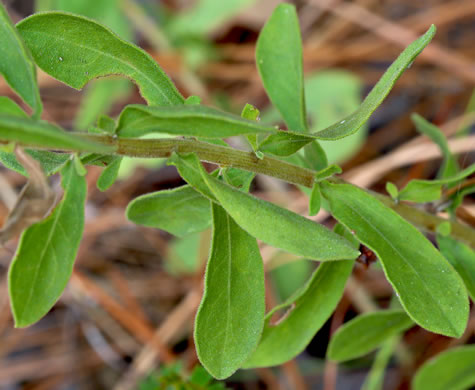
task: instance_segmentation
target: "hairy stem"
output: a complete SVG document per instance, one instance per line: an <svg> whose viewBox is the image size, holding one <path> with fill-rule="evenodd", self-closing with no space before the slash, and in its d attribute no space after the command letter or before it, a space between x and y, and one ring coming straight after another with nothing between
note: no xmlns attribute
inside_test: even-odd
<svg viewBox="0 0 475 390"><path fill-rule="evenodd" d="M294 165L272 157L266 156L259 160L253 152L248 152L191 139L132 139L80 133L75 133L91 140L116 147L116 154L131 157L160 158L166 158L171 156L173 152L182 153L196 153L200 160L216 164L223 167L232 167L266 175L280 179L286 182L311 188L314 181L315 171ZM406 204L396 203L390 198L383 195L371 192L376 197L387 206L394 210L407 220L428 232L435 232L438 225L446 220ZM475 230L456 221L450 221L452 228L452 236L467 243L470 247L475 247ZM330 178L332 182L345 183L341 178ZM33 147L35 145L24 145Z"/></svg>

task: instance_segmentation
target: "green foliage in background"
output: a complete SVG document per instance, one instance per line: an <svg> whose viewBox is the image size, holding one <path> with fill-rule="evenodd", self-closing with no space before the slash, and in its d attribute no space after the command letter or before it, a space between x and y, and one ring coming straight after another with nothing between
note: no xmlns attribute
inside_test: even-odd
<svg viewBox="0 0 475 390"><path fill-rule="evenodd" d="M57 11L34 14L14 27L0 4L0 28L6 37L0 44L0 53L13 53L0 58L0 71L15 92L34 110L31 118L9 99L0 98L0 142L7 145L0 152L0 159L7 168L30 174L28 183L0 233L1 242L23 230L9 273L9 294L16 327L26 327L40 320L56 303L69 280L83 231L87 164L105 167L96 185L106 191L117 179L123 158L141 157L163 159L175 166L187 185L141 196L131 201L125 213L130 221L186 238L212 225L213 233L205 280L205 290L195 323L195 343L200 361L212 377L225 379L241 368L266 367L284 363L301 353L336 309L363 243L376 254L402 308L361 315L342 327L331 340L328 357L338 361L350 360L380 347L376 363L365 386L368 390L378 388L383 370L401 333L415 324L427 330L450 337L462 337L467 324L469 307L467 290L473 299L475 231L452 220L445 221L414 208L409 213L397 203L405 199L425 203L441 202L452 216L468 191L460 191L455 198L444 199L444 190L465 182L474 171L474 165L461 170L441 134L419 117L413 117L418 129L438 143L444 155L444 165L436 181L411 181L402 191L389 184L388 188L394 200L361 189L340 179L341 168L327 163L349 158L365 138L367 122L398 79L435 36L434 26L408 46L388 69L359 106L359 83L345 74L322 73L304 81L300 32L295 6L285 3L278 6L262 30L257 43L256 61L266 92L288 127L287 131L258 122L259 110L246 105L241 117L202 105L196 96L185 100L166 74L148 53L124 39L128 28L114 1L92 3L88 6L58 0L41 2L42 9L68 9L90 17ZM76 122L79 131L70 132L40 119L41 105L33 63L61 82L78 89L104 75L122 75L135 82L146 103L126 106L117 119L103 116L110 106L99 103L107 93L99 83L87 95ZM321 262L313 273L285 298L284 302L265 313L264 267L257 239L297 258ZM256 173L265 174L310 189L309 214L315 214L324 206L339 223L334 231L282 207L248 193ZM475 356L469 346L446 353L423 366L414 380L415 389L462 389L473 384ZM189 380L173 369L142 383L142 390L167 385L185 389L220 388L205 372L194 373ZM63 196L43 221L31 221L25 211L35 207L48 188L35 187L35 183L47 183L47 174L61 173ZM186 36L186 27L197 34L205 34L205 27L187 22L186 15L169 29ZM441 253L416 227L435 230L434 219L441 226L437 238ZM230 148L223 138L240 137L249 143L249 152ZM325 99L324 93L331 79L343 91L350 90L348 100L337 101L337 87ZM214 1L201 1L190 15L208 12ZM233 11L248 5L250 1L232 1L225 8ZM209 174L201 162L212 162L220 167ZM197 241L192 240L179 250L187 254ZM319 89L318 96L303 89ZM25 149L22 159L14 152ZM333 151L329 160L323 150Z"/></svg>

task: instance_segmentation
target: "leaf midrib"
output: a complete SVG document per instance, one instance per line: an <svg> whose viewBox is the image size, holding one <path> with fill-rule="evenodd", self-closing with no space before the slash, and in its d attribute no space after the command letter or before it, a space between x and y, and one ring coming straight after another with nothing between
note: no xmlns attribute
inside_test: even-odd
<svg viewBox="0 0 475 390"><path fill-rule="evenodd" d="M228 273L227 288L226 292L227 296L227 314L225 335L221 352L222 356L219 360L220 364L220 371L223 371L222 362L226 360L228 346L228 341L232 326L231 296L231 274L232 248L231 227L229 214L223 210L226 216L227 238L228 241L227 262Z"/></svg>
<svg viewBox="0 0 475 390"><path fill-rule="evenodd" d="M404 264L406 264L413 270L415 274L420 280L422 285L430 298L435 304L438 310L442 315L442 316L447 322L455 333L457 333L457 331L453 326L450 320L439 306L434 298L423 281L424 281L420 274L414 267L410 262L406 261L405 257L401 253L397 248L393 246L391 242L385 238L384 234L381 233L377 227L372 224L370 220L369 220L350 205L345 202L344 198L338 197L342 203L343 203L361 218L371 226L378 235L395 251L402 260ZM384 272L386 273L386 269L384 266L384 262L382 260ZM381 260L383 259L380 257Z"/></svg>
<svg viewBox="0 0 475 390"><path fill-rule="evenodd" d="M36 283L38 276L39 271L43 263L45 254L48 249L53 237L53 233L56 229L57 224L60 216L64 207L67 195L66 189L65 191L64 198L62 202L58 205L56 210L53 211L53 213L57 210L57 213L53 214L54 217L52 225L47 238L45 242L39 258L38 266L36 267L33 279L32 287L30 288L30 292L21 312L21 316L18 317L22 317L24 313L26 308L30 307L30 303L33 295L33 287ZM72 174L68 174L67 184L65 181L63 188L70 189L70 184L72 180ZM45 222L48 223L49 221Z"/></svg>

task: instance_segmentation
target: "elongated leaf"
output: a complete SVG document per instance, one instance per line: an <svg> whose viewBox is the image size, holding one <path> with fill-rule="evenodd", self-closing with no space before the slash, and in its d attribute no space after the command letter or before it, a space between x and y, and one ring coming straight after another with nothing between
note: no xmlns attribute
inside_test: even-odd
<svg viewBox="0 0 475 390"><path fill-rule="evenodd" d="M21 109L21 107L17 105L14 101L9 98L5 96L0 96L0 114L3 115L7 115L19 117L23 118L27 118L28 117L26 113ZM1 8L1 3L0 6Z"/></svg>
<svg viewBox="0 0 475 390"><path fill-rule="evenodd" d="M354 261L339 261L321 264L307 283L297 294L282 305L278 306L267 314L264 330L257 349L245 364L243 368L264 367L278 365L290 360L303 351L316 333L328 319L336 307L343 293L344 287L353 267ZM287 308L288 312L275 324L269 323L276 310L281 310Z"/></svg>
<svg viewBox="0 0 475 390"><path fill-rule="evenodd" d="M22 234L17 251L9 270L9 290L11 305L16 327L25 327L37 321L49 311L61 295L71 275L76 255L82 235L84 224L84 209L86 194L86 182L84 177L77 175L73 162L69 161L62 171L62 186L65 192L62 200L56 207L52 214L43 221L31 226Z"/></svg>
<svg viewBox="0 0 475 390"><path fill-rule="evenodd" d="M388 310L371 313L363 314L340 327L330 340L329 348L326 355L332 360L340 362L360 357L370 352L380 346L384 341L414 325L412 320L403 310Z"/></svg>
<svg viewBox="0 0 475 390"><path fill-rule="evenodd" d="M252 121L208 107L200 105L185 105L174 107L149 107L141 105L129 105L122 112L119 119L117 130L117 134L122 137L137 137L151 133L164 133L176 135L192 136L208 138L224 138L244 134L251 134L275 132L275 128L263 126L256 122Z"/></svg>
<svg viewBox="0 0 475 390"><path fill-rule="evenodd" d="M114 156L113 161L106 166L103 170L100 176L97 181L97 186L100 191L105 191L112 186L117 179L122 160L122 157L118 156Z"/></svg>
<svg viewBox="0 0 475 390"><path fill-rule="evenodd" d="M470 390L475 384L475 346L463 346L446 351L438 355L423 365L416 374L412 382L412 389L417 390Z"/></svg>
<svg viewBox="0 0 475 390"><path fill-rule="evenodd" d="M239 191L215 179L205 173L203 177L216 198L222 206L241 227L253 236L273 246L301 256L320 261L348 259L353 259L358 256L358 251L352 248L347 241L320 225L288 210Z"/></svg>
<svg viewBox="0 0 475 390"><path fill-rule="evenodd" d="M455 175L437 180L422 180L416 179L409 182L406 187L399 191L398 198L400 200L405 200L423 203L438 200L442 194L442 186L460 182L475 172L475 164L472 165Z"/></svg>
<svg viewBox="0 0 475 390"><path fill-rule="evenodd" d="M256 240L239 227L225 211L218 204L213 204L213 238L211 252L206 271L204 296L196 317L195 330L195 341L198 357L205 368L217 379L223 379L228 377L240 367L256 347L264 325L265 303L264 268Z"/></svg>
<svg viewBox="0 0 475 390"><path fill-rule="evenodd" d="M126 215L129 220L137 224L161 229L180 237L195 232L201 231L207 228L211 222L211 214L209 200L204 197L188 185L171 190L164 190L144 195L137 198L130 202L126 211Z"/></svg>
<svg viewBox="0 0 475 390"><path fill-rule="evenodd" d="M258 69L266 91L272 102L281 113L289 129L301 132L307 131L303 76L303 70L302 45L297 14L294 5L285 3L278 5L263 28L259 36L256 47L256 60Z"/></svg>
<svg viewBox="0 0 475 390"><path fill-rule="evenodd" d="M332 214L345 226L355 232L355 236L365 245L375 252L381 261L386 277L396 291L403 307L409 315L416 323L430 331L453 337L461 337L466 326L468 313L467 295L462 281L453 268L424 236L414 227L392 210L364 191L348 184L331 184L323 181L320 186L323 196L328 200Z"/></svg>
<svg viewBox="0 0 475 390"><path fill-rule="evenodd" d="M405 49L384 74L365 99L359 108L353 113L342 120L314 134L318 139L333 140L345 137L354 133L368 120L370 116L382 102L392 88L394 84L420 53L430 42L435 34L436 29L433 24L425 34L413 42Z"/></svg>
<svg viewBox="0 0 475 390"><path fill-rule="evenodd" d="M15 142L41 148L62 149L69 149L79 151L86 151L102 153L112 152L114 147L104 145L89 141L72 134L70 134L53 125L43 122L34 121L28 118L22 118L3 115L0 115L0 140Z"/></svg>
<svg viewBox="0 0 475 390"><path fill-rule="evenodd" d="M426 120L421 116L417 114L412 114L411 119L414 124L419 132L429 137L432 141L438 145L441 151L444 158L443 163L440 169L439 173L439 177L442 178L453 176L458 172L459 168L457 161L450 151L447 140L443 132L436 126L432 124Z"/></svg>
<svg viewBox="0 0 475 390"><path fill-rule="evenodd" d="M182 177L206 196L209 196L211 200L216 201L223 207L239 226L255 237L273 246L301 256L320 261L348 259L355 259L360 254L347 241L321 225L283 208L240 191L218 180L207 174L195 154L191 154L183 157L176 157L175 162L179 167L180 174L182 174L184 165L190 171ZM199 171L201 175L201 180L198 176Z"/></svg>
<svg viewBox="0 0 475 390"><path fill-rule="evenodd" d="M397 80L402 74L412 63L420 52L428 45L435 34L435 26L432 25L426 33L408 46L388 69L371 91L358 109L338 122L322 130L313 133L301 134L295 131L281 132L269 136L266 140L261 150L274 154L284 156L297 152L299 146L302 147L313 140L335 140L352 135L356 132L367 122L371 115L382 102L388 94ZM284 100L286 104L290 106L290 102L294 100ZM291 130L295 130L291 126Z"/></svg>
<svg viewBox="0 0 475 390"><path fill-rule="evenodd" d="M309 201L309 215L312 216L318 214L321 204L321 195L319 185L316 181L313 185L312 190Z"/></svg>
<svg viewBox="0 0 475 390"><path fill-rule="evenodd" d="M472 301L475 301L475 251L468 246L456 240L449 236L444 236L438 233L437 238L437 242L440 250L447 260L451 263L462 278L464 282Z"/></svg>
<svg viewBox="0 0 475 390"><path fill-rule="evenodd" d="M115 74L123 74L136 82L143 97L150 105L164 105L169 106L182 104L184 100L168 77L153 59L145 52L139 48L124 41L107 28L87 18L60 12L48 12L33 15L18 23L17 27L26 44L31 51L38 66L53 77L76 89L81 89L89 81L95 78Z"/></svg>
<svg viewBox="0 0 475 390"><path fill-rule="evenodd" d="M20 36L11 21L2 3L0 3L0 34L1 38L0 49L0 72L10 86L34 111L34 117L37 118L41 115L42 107L36 76L36 69L35 64L29 52Z"/></svg>

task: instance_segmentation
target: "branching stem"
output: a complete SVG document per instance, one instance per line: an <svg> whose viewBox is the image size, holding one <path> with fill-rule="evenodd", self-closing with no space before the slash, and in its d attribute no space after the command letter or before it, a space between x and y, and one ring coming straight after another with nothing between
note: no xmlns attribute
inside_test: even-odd
<svg viewBox="0 0 475 390"><path fill-rule="evenodd" d="M297 166L275 158L267 156L260 159L252 152L242 151L228 147L220 146L193 139L146 139L116 138L109 136L75 133L94 141L108 145L116 146L116 154L131 157L160 158L170 157L173 152L182 153L196 153L200 160L216 164L222 167L232 167L270 176L294 184L312 188L314 177L316 172L309 169ZM372 192L371 193L387 206L393 209L404 218L427 232L435 232L438 225L446 220L404 203L395 203L391 198ZM472 247L475 247L475 230L457 221L450 221L452 226L452 237L463 241ZM344 183L343 179L335 178L329 179L334 182ZM34 147L34 145L24 145Z"/></svg>

